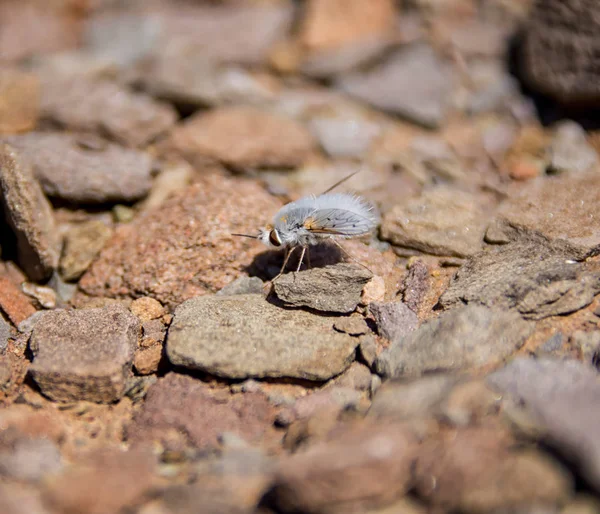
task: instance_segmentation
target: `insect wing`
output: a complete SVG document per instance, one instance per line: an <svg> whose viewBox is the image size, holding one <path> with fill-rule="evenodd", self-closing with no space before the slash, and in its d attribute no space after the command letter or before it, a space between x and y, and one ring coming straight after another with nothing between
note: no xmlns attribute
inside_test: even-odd
<svg viewBox="0 0 600 514"><path fill-rule="evenodd" d="M312 212L306 227L310 232L338 235L351 237L366 234L373 228L373 221L370 219L348 210L336 208L330 208L328 209L318 209Z"/></svg>

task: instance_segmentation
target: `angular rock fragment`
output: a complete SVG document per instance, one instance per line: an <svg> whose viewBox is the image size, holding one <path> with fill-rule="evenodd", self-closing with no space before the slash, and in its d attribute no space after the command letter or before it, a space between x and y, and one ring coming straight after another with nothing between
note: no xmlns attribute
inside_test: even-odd
<svg viewBox="0 0 600 514"><path fill-rule="evenodd" d="M385 377L418 376L426 372L472 368L500 362L522 346L533 330L533 325L521 319L518 313L474 305L453 309L435 319L425 322L421 327L395 342L380 354L376 362L377 372Z"/></svg>
<svg viewBox="0 0 600 514"><path fill-rule="evenodd" d="M5 277L0 277L0 308L14 325L17 326L36 312L31 302L27 297L15 284Z"/></svg>
<svg viewBox="0 0 600 514"><path fill-rule="evenodd" d="M354 358L355 349L358 343L354 337L333 330L334 318L319 316L302 311L285 309L271 304L260 295L237 295L233 296L204 296L187 301L177 308L167 337L167 356L173 364L199 370L222 377L239 379L255 377L287 377L321 381L329 379L345 370Z"/></svg>
<svg viewBox="0 0 600 514"><path fill-rule="evenodd" d="M378 331L380 335L393 342L402 338L417 328L418 324L418 319L416 314L405 304L401 302L391 302L387 303L370 303L369 310L374 316Z"/></svg>
<svg viewBox="0 0 600 514"><path fill-rule="evenodd" d="M16 235L19 264L31 280L41 281L49 277L58 264L59 252L59 241L55 226L52 210L39 185L34 178L31 168L16 150L5 144L0 143L0 189L5 216L10 226Z"/></svg>
<svg viewBox="0 0 600 514"><path fill-rule="evenodd" d="M66 234L59 266L59 271L63 279L67 281L77 280L89 267L106 243L112 234L112 230L103 222L99 220L92 220L75 226Z"/></svg>
<svg viewBox="0 0 600 514"><path fill-rule="evenodd" d="M410 201L405 205L396 206L384 216L381 229L381 237L397 246L410 248L437 255L463 257L472 255L482 248L486 224L486 213L479 199L470 194L446 187L439 188L424 192L421 196Z"/></svg>
<svg viewBox="0 0 600 514"><path fill-rule="evenodd" d="M437 127L443 122L448 108L454 80L449 66L438 57L429 46L417 45L396 52L386 61L371 71L351 73L338 79L338 87L349 94L378 108L404 117L411 121L429 127Z"/></svg>
<svg viewBox="0 0 600 514"><path fill-rule="evenodd" d="M157 102L147 95L130 92L118 85L107 81L94 81L81 77L65 77L52 75L43 77L41 104L42 117L49 119L72 130L96 132L100 135L105 135L127 146L137 147L145 145L169 129L177 119L177 114L171 106Z"/></svg>
<svg viewBox="0 0 600 514"><path fill-rule="evenodd" d="M273 283L273 289L278 298L287 306L300 307L307 307L324 312L348 313L354 311L361 299L361 294L364 286L372 278L373 274L364 268L354 264L342 263L333 266L327 266L323 268L315 268L302 272L284 274Z"/></svg>
<svg viewBox="0 0 600 514"><path fill-rule="evenodd" d="M440 299L440 305L447 308L466 303L474 303L504 308L516 308L524 317L535 319L574 312L591 303L595 295L600 292L600 273L588 264L576 262L571 248L560 243L552 244L539 237L520 241L488 249L469 259L459 270L448 288Z"/></svg>
<svg viewBox="0 0 600 514"><path fill-rule="evenodd" d="M140 199L148 193L152 184L152 159L148 154L124 148L97 138L59 133L34 132L19 136L7 137L3 140L18 150L23 160L30 164L45 193L49 196L77 204L88 204L114 202L130 202Z"/></svg>
<svg viewBox="0 0 600 514"><path fill-rule="evenodd" d="M550 148L550 169L555 172L578 172L582 173L590 170L598 166L599 162L599 157L596 151L587 141L585 130L575 122L566 121L559 124L555 129L555 133Z"/></svg>
<svg viewBox="0 0 600 514"><path fill-rule="evenodd" d="M109 403L120 399L125 391L125 382L130 370L139 333L139 320L121 305L112 305L107 307L95 309L59 310L48 312L34 325L30 341L30 347L34 356L31 368L31 374L43 393L54 400L59 401L85 400L102 403Z"/></svg>

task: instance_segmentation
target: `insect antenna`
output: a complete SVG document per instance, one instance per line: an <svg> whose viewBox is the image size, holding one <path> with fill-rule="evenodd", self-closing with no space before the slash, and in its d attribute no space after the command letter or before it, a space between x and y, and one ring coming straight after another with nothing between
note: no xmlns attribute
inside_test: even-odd
<svg viewBox="0 0 600 514"><path fill-rule="evenodd" d="M241 237L245 237L254 239L258 239L258 236L250 235L246 234L232 233L229 235Z"/></svg>
<svg viewBox="0 0 600 514"><path fill-rule="evenodd" d="M341 244L334 239L333 238L329 240L334 243L342 252L345 255L349 258L354 262L362 267L368 271L372 274L374 274L372 270L371 270L357 259L350 254Z"/></svg>
<svg viewBox="0 0 600 514"><path fill-rule="evenodd" d="M320 194L323 195L331 191L352 177L360 172L362 170L358 170L345 177L340 180L323 192Z"/></svg>

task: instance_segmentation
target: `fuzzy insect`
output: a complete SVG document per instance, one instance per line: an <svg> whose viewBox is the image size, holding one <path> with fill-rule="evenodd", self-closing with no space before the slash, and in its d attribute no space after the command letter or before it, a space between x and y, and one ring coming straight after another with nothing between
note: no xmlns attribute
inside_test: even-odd
<svg viewBox="0 0 600 514"><path fill-rule="evenodd" d="M337 183L320 196L309 196L288 204L281 208L275 215L272 223L260 230L258 237L239 233L233 235L260 239L267 247L285 249L286 253L282 267L279 273L273 280L277 279L283 274L290 257L296 248L301 248L301 254L296 271L299 271L308 248L325 240L330 240L335 244L346 254L344 248L337 242L336 238L344 239L358 237L368 234L376 227L378 220L371 205L358 196L346 193L330 193L331 190L354 175L354 173Z"/></svg>

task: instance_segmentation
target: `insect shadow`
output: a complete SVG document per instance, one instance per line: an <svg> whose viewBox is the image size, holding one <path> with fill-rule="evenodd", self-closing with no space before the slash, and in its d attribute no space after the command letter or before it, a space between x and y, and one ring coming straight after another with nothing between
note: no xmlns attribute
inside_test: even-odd
<svg viewBox="0 0 600 514"><path fill-rule="evenodd" d="M245 267L245 271L251 276L255 276L264 281L269 281L278 275L283 263L285 256L285 250L268 250L257 255L249 265ZM308 260L305 255L302 265L301 270L316 268L320 268L342 262L346 262L347 258L338 246L332 243L325 241L307 248L308 256ZM296 271L301 252L297 251L293 253L288 262L285 273Z"/></svg>

